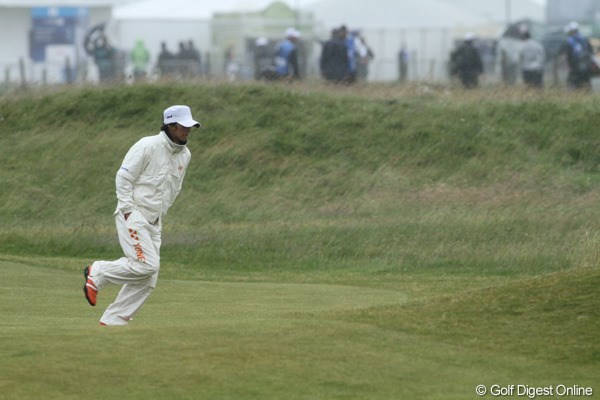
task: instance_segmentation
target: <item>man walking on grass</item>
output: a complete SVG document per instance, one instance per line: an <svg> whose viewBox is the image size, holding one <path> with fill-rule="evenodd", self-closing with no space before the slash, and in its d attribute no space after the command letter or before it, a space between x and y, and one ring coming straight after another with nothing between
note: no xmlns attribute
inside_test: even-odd
<svg viewBox="0 0 600 400"><path fill-rule="evenodd" d="M116 177L117 206L115 216L119 241L125 256L115 261L96 261L84 269L85 283L83 289L86 298L92 307L96 305L98 291L108 284L123 285L115 301L109 305L100 320L100 325L126 325L140 309L155 286L159 270L162 223L163 218L179 193L191 155L186 145L191 128L201 126L192 117L189 106L175 105L164 110L161 131L158 135L143 138L133 145L126 155Z"/></svg>

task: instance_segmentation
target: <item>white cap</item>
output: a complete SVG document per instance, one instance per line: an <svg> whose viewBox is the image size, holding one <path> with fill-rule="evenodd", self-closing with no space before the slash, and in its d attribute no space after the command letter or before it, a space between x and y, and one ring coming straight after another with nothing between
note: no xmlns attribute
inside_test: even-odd
<svg viewBox="0 0 600 400"><path fill-rule="evenodd" d="M471 41L475 39L475 34L472 32L467 32L464 36L464 40L467 41Z"/></svg>
<svg viewBox="0 0 600 400"><path fill-rule="evenodd" d="M168 124L177 123L185 127L193 127L191 126L199 127L200 123L194 120L192 117L191 111L189 107L184 105L174 105L164 110L163 116L163 120L164 124Z"/></svg>
<svg viewBox="0 0 600 400"><path fill-rule="evenodd" d="M260 37L256 39L255 44L257 46L266 46L268 43L268 39L265 37Z"/></svg>
<svg viewBox="0 0 600 400"><path fill-rule="evenodd" d="M577 22L573 21L571 21L565 26L564 31L568 33L569 32L579 30L579 25Z"/></svg>
<svg viewBox="0 0 600 400"><path fill-rule="evenodd" d="M519 34L523 35L524 34L529 33L529 29L526 24L523 24L519 25Z"/></svg>
<svg viewBox="0 0 600 400"><path fill-rule="evenodd" d="M301 37L301 33L299 31L294 28L287 28L285 32L286 37L296 38L297 39Z"/></svg>

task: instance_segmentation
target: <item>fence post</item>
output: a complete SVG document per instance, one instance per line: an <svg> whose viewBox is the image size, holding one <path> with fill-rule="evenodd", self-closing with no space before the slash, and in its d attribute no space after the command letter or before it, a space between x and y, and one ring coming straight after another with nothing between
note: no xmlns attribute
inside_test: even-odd
<svg viewBox="0 0 600 400"><path fill-rule="evenodd" d="M212 74L211 55L211 53L210 52L206 52L205 70L205 74L206 78L210 78Z"/></svg>
<svg viewBox="0 0 600 400"><path fill-rule="evenodd" d="M65 83L68 84L72 84L74 81L74 76L73 69L71 65L70 57L67 56L65 59L64 74Z"/></svg>
<svg viewBox="0 0 600 400"><path fill-rule="evenodd" d="M21 58L19 60L19 69L20 77L21 87L24 88L26 87L25 68L24 60L25 59Z"/></svg>
<svg viewBox="0 0 600 400"><path fill-rule="evenodd" d="M399 75L399 82L406 82L408 79L408 72L409 54L408 50L403 43L398 55Z"/></svg>
<svg viewBox="0 0 600 400"><path fill-rule="evenodd" d="M435 69L436 63L435 59L430 59L429 65L428 78L429 81L432 82L435 80Z"/></svg>
<svg viewBox="0 0 600 400"><path fill-rule="evenodd" d="M410 67L413 71L412 76L413 76L413 80L417 80L417 82L420 78L419 73L419 69L418 58L417 60L418 53L416 49L413 49L410 54L409 58L412 62Z"/></svg>

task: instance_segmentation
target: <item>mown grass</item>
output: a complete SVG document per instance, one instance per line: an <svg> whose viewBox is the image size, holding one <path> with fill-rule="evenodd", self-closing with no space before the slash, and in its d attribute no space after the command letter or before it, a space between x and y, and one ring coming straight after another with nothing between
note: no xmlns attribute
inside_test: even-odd
<svg viewBox="0 0 600 400"><path fill-rule="evenodd" d="M461 399L473 397L475 385L525 382L529 385L568 384L594 386L597 381L597 271L577 270L487 289L471 289L458 294L427 299L404 291L358 288L337 285L182 281L163 279L144 310L128 328L102 328L94 325L102 309L91 309L80 299L79 278L67 272L29 267L20 263L2 263L2 338L0 352L4 366L1 398L143 398L291 398L295 399L332 398L376 399L407 398ZM117 292L109 289L99 301L104 307ZM566 282L567 289L556 292Z"/></svg>
<svg viewBox="0 0 600 400"><path fill-rule="evenodd" d="M351 88L328 88L305 85L205 85L146 85L27 93L0 99L0 310L0 399L139 398L457 399L474 398L476 384L595 385L599 370L598 224L600 144L596 132L600 116L597 96L552 92L459 91L433 87L368 86ZM116 287L103 292L99 306L92 310L81 297L81 267L96 259L120 257L112 216L115 205L114 175L127 149L142 136L157 133L163 108L176 103L189 104L204 127L194 133L189 145L193 156L181 196L165 220L161 275L157 288L134 323L123 329L99 329L96 319L116 294Z"/></svg>

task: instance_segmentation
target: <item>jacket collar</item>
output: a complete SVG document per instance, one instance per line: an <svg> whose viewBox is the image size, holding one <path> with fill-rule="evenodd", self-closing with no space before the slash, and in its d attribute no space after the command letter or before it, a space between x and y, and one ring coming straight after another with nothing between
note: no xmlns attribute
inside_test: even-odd
<svg viewBox="0 0 600 400"><path fill-rule="evenodd" d="M181 145L177 144L172 141L171 140L164 131L161 131L159 135L164 146L172 153L179 153L183 151L186 147L186 145Z"/></svg>

